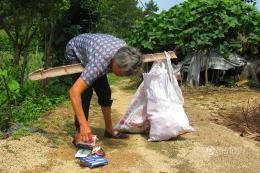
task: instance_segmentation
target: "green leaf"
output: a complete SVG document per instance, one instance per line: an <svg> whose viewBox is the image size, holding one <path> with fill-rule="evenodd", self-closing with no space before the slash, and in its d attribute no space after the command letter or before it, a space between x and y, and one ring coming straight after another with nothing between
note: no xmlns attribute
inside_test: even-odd
<svg viewBox="0 0 260 173"><path fill-rule="evenodd" d="M194 41L191 41L190 43L190 47L193 48L195 48L196 44Z"/></svg>
<svg viewBox="0 0 260 173"><path fill-rule="evenodd" d="M12 91L14 91L20 89L20 84L15 80L10 80L12 81L8 82L8 88Z"/></svg>
<svg viewBox="0 0 260 173"><path fill-rule="evenodd" d="M245 47L255 52L253 48L260 44L260 30L259 26L260 22L260 13L252 6L238 0L216 0L212 1L204 0L189 0L173 7L168 11L166 11L161 14L152 16L145 18L134 27L136 43L137 45L141 45L141 47L151 49L158 48L162 45L166 46L169 45L185 46L190 49L194 50L210 46L214 48L218 48L226 53L236 50L241 50L241 43L237 38L240 33L247 41Z"/></svg>
<svg viewBox="0 0 260 173"><path fill-rule="evenodd" d="M235 27L236 25L240 25L239 24L236 18L234 17L227 17L223 22L223 23L227 23L228 24L232 27Z"/></svg>
<svg viewBox="0 0 260 173"><path fill-rule="evenodd" d="M6 78L7 74L7 70L1 70L0 68L0 75L5 76Z"/></svg>

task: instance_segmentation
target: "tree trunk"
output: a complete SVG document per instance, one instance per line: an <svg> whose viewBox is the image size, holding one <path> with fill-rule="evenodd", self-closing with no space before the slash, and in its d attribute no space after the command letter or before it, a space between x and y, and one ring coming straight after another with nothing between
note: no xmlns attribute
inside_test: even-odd
<svg viewBox="0 0 260 173"><path fill-rule="evenodd" d="M206 49L208 50L206 51L207 57L205 67L205 85L207 86L209 84L208 81L208 70L210 58L211 54L210 56L210 49Z"/></svg>
<svg viewBox="0 0 260 173"><path fill-rule="evenodd" d="M22 68L20 80L20 85L22 86L24 82L25 74L28 61L28 55L29 51L28 53L29 50L28 49L30 48L26 47L24 51L24 55L23 60Z"/></svg>
<svg viewBox="0 0 260 173"><path fill-rule="evenodd" d="M55 15L46 18L45 27L45 56L44 69L46 69L50 67L50 59L51 49L53 41L53 39L55 31L56 23L59 13L59 3L57 6L57 10ZM45 93L48 93L48 89L47 86L49 83L49 79L47 78L42 81L42 85L44 89Z"/></svg>
<svg viewBox="0 0 260 173"><path fill-rule="evenodd" d="M19 65L20 57L21 57L20 53L21 51L17 43L14 47L15 54L14 57L14 67L18 67Z"/></svg>

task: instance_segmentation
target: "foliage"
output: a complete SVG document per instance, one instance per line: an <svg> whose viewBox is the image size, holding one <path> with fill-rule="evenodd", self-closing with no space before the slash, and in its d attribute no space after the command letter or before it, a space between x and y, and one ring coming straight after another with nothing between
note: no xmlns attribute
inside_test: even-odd
<svg viewBox="0 0 260 173"><path fill-rule="evenodd" d="M44 0L38 1L33 0L27 1L8 1L4 0L0 2L0 25L5 30L0 30L0 45L2 48L2 64L0 78L0 106L1 113L0 120L0 130L5 130L13 123L19 122L28 125L31 120L37 120L42 113L61 101L67 96L68 86L70 82L68 77L62 77L50 80L50 84L48 85L49 91L46 95L42 89L41 82L27 82L27 77L24 77L29 73L43 67L43 53L38 52L44 52L43 48L48 46L46 40L51 41L50 35L52 31L44 30L43 26L52 27L55 25L55 15L59 14L56 27L56 34L54 38L54 46L48 50L53 50L50 59L53 66L64 64L64 56L63 54L66 44L70 38L86 30L90 30L92 26L96 21L99 15L97 10L99 6L97 2L93 0L79 0L75 1L69 0L56 0L48 1ZM45 16L45 23L42 21ZM49 46L52 43L48 42ZM3 86L6 82L6 87ZM33 54L35 50L35 56Z"/></svg>
<svg viewBox="0 0 260 173"><path fill-rule="evenodd" d="M75 36L85 32L91 32L95 26L101 15L101 11L102 5L103 0L63 0L60 7L60 14L56 25L54 37L54 42L52 46L52 58L50 59L51 63L50 66L58 66L66 64L64 56L64 52L66 45L69 40ZM65 80L67 80L65 76Z"/></svg>
<svg viewBox="0 0 260 173"><path fill-rule="evenodd" d="M22 1L8 0L2 0L0 3L0 25L2 26L12 43L14 56L11 62L11 66L19 68L19 73L17 77L16 75L16 80L19 81L19 85L23 85L25 78L25 73L28 61L29 47L32 42L33 38L36 34L38 29L41 25L48 11L48 8L51 3L47 3L43 0L39 1L35 0Z"/></svg>
<svg viewBox="0 0 260 173"><path fill-rule="evenodd" d="M243 2L248 3L253 3L254 0L242 0Z"/></svg>
<svg viewBox="0 0 260 173"><path fill-rule="evenodd" d="M157 5L153 0L151 0L147 3L145 3L144 13L144 17L147 16L148 16L154 12L157 12L159 9Z"/></svg>
<svg viewBox="0 0 260 173"><path fill-rule="evenodd" d="M22 86L15 80L15 76L17 76L17 71L15 67L8 66L10 65L9 57L1 61L0 76L0 117L0 131L4 131L13 123L22 123L25 125L29 125L31 121L39 119L40 115L62 101L63 101L67 93L66 86L60 87L58 92L54 90L50 89L50 95L45 95L41 87L39 82L32 82L26 83Z"/></svg>
<svg viewBox="0 0 260 173"><path fill-rule="evenodd" d="M55 95L54 94L51 98L50 96L48 97L44 95L40 95L38 96L35 94L40 94L33 91L32 90L31 95L32 96L28 95L22 102L17 103L17 104L12 106L13 122L14 123L22 123L27 126L28 125L33 125L29 124L34 120L39 120L41 115L45 112L52 108L59 103L61 103L65 98L67 99L64 95L64 94L59 96ZM6 108L4 104L0 107L1 112L0 123L0 131L4 131L9 127L9 123L8 118L9 114L5 111ZM37 126L37 124L32 124L34 125L32 126Z"/></svg>
<svg viewBox="0 0 260 173"><path fill-rule="evenodd" d="M152 13L158 10L157 5L151 0L145 4L144 9L137 7L138 1L134 0L125 1L121 0L116 1L108 0L26 0L17 1L13 0L1 0L0 5L0 44L2 55L1 59L0 78L0 130L6 130L11 123L22 123L28 126L32 120L41 121L40 115L52 107L59 103L68 96L67 92L70 85L70 76L64 76L51 79L47 87L48 93L43 91L41 82L28 82L26 77L29 73L43 67L56 66L65 65L64 50L68 41L73 37L84 32L100 32L112 34L129 42L132 46L136 46L145 53L149 53L169 49L173 49L176 45L184 47L190 51L205 48L214 48L227 53L233 51L257 53L260 38L259 21L259 14L255 7L247 5L243 1L219 0L212 1L200 0L189 0L173 7L168 11L164 11L160 14ZM111 83L122 80L113 75L109 75L109 80ZM137 81L140 79L130 77L130 81ZM47 56L51 59L46 62Z"/></svg>
<svg viewBox="0 0 260 173"><path fill-rule="evenodd" d="M2 50L4 50L8 52L12 52L13 51L13 47L11 42L8 36L4 31L5 30L0 30L0 45Z"/></svg>
<svg viewBox="0 0 260 173"><path fill-rule="evenodd" d="M93 28L92 32L106 33L114 35L127 41L129 37L130 32L136 20L143 18L143 13L141 8L137 7L138 1L136 0L127 0L129 1L121 0L116 1L112 0L102 0L103 2L100 9L101 9L102 15L100 19L97 23L95 28Z"/></svg>
<svg viewBox="0 0 260 173"><path fill-rule="evenodd" d="M134 21L141 18L143 14L140 8L136 7L137 0L115 2L107 0L54 0L48 1L44 0L38 1L34 0L24 1L4 0L0 2L0 26L4 29L0 31L0 45L2 48L2 66L0 70L0 108L1 112L0 121L0 130L5 130L13 123L22 123L27 126L33 120L40 120L40 115L68 96L67 92L70 85L70 76L65 76L51 79L47 87L48 93L43 92L41 81L37 82L28 82L26 77L29 73L42 67L57 66L64 65L64 50L67 43L71 38L83 32L98 32L100 28L106 29L109 26L101 25L101 19L107 19L110 21L102 24L111 24L107 33L127 36L127 32L132 26ZM51 37L55 28L55 34L53 38Z"/></svg>
<svg viewBox="0 0 260 173"><path fill-rule="evenodd" d="M249 81L247 85L248 86L251 88L256 89L260 89L259 81L256 81L252 79L250 80Z"/></svg>
<svg viewBox="0 0 260 173"><path fill-rule="evenodd" d="M12 135L13 139L18 140L20 140L20 137L28 135L30 132L29 128L25 127L21 128L13 132Z"/></svg>
<svg viewBox="0 0 260 173"><path fill-rule="evenodd" d="M71 26L75 26L77 25L81 27L80 33L85 32L91 29L91 26L94 26L95 23L98 19L100 15L100 13L97 7L100 5L100 1L92 0L69 0L69 8L65 9L62 10L62 15L60 19L64 20L67 22L69 22Z"/></svg>
<svg viewBox="0 0 260 173"><path fill-rule="evenodd" d="M144 20L137 21L134 27L130 36L131 38L129 42L129 44L136 47L146 53L150 52L149 51L149 50L158 51L158 47L161 47L159 46L163 44L159 42L166 36L161 35L163 31L159 31L157 28L159 24L164 22L163 19L161 19L159 14L153 13L151 15L143 19Z"/></svg>
<svg viewBox="0 0 260 173"><path fill-rule="evenodd" d="M60 5L59 14L58 18L56 22L55 32L53 38L53 43L51 47L51 54L50 58L49 67L60 66L66 64L64 53L66 46L67 42L72 38L77 35L81 34L83 32L91 32L99 18L100 18L101 12L100 8L102 4L102 0L94 1L96 0L63 0ZM49 84L47 87L48 95L51 95L53 92L58 95L62 93L62 91L67 91L70 86L70 80L71 82L70 76L61 76L61 77L49 79ZM43 44L43 39L42 42Z"/></svg>
<svg viewBox="0 0 260 173"><path fill-rule="evenodd" d="M159 51L166 47L172 50L175 46L184 47L190 51L198 50L206 48L214 48L219 52L223 52L227 55L233 51L243 52L248 51L251 53L257 53L257 46L260 41L260 14L254 6L246 4L239 0L217 0L213 1L201 0L189 0L173 7L168 11L164 11L160 14L153 14L136 23L135 27L134 27L130 43L145 51Z"/></svg>

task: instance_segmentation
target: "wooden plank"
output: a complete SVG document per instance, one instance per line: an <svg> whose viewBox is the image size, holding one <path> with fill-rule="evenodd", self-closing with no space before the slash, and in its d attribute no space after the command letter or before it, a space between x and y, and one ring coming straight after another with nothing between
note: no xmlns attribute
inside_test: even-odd
<svg viewBox="0 0 260 173"><path fill-rule="evenodd" d="M237 82L236 83L237 86L240 86L249 82L249 79L242 79L244 80L240 80Z"/></svg>
<svg viewBox="0 0 260 173"><path fill-rule="evenodd" d="M34 72L30 73L28 77L30 81L31 80L33 81L36 80L40 80L48 78L56 77L60 76L73 74L82 72L84 68L83 67L81 63L76 64L54 67L54 68L43 69L39 69ZM151 54L145 54L144 62L146 63L165 59L165 53L163 52L159 53ZM177 58L177 57L173 51L169 51L167 52L171 57L172 59Z"/></svg>
<svg viewBox="0 0 260 173"><path fill-rule="evenodd" d="M149 54L145 54L145 57L143 62L152 62L154 61L166 59L165 54L164 52L160 52L162 53ZM176 59L177 58L176 54L172 51L168 51L167 53L169 54L172 59Z"/></svg>

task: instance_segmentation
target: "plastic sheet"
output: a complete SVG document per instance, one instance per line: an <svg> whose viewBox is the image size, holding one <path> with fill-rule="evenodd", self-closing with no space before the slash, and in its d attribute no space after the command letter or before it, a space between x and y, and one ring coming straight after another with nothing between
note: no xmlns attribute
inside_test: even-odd
<svg viewBox="0 0 260 173"><path fill-rule="evenodd" d="M194 85L198 86L199 85L200 73L201 71L205 70L207 57L206 51L199 51L199 52L188 54L183 61L179 62L177 65L173 64L175 70L174 73L177 74L182 68L183 67L187 67L183 69L188 73L186 81L189 86L193 87ZM209 68L212 69L226 70L235 69L236 67L240 67L246 65L247 61L246 63L246 59L236 53L232 53L229 57L225 58L220 54L215 52L211 52L210 57L209 64Z"/></svg>

